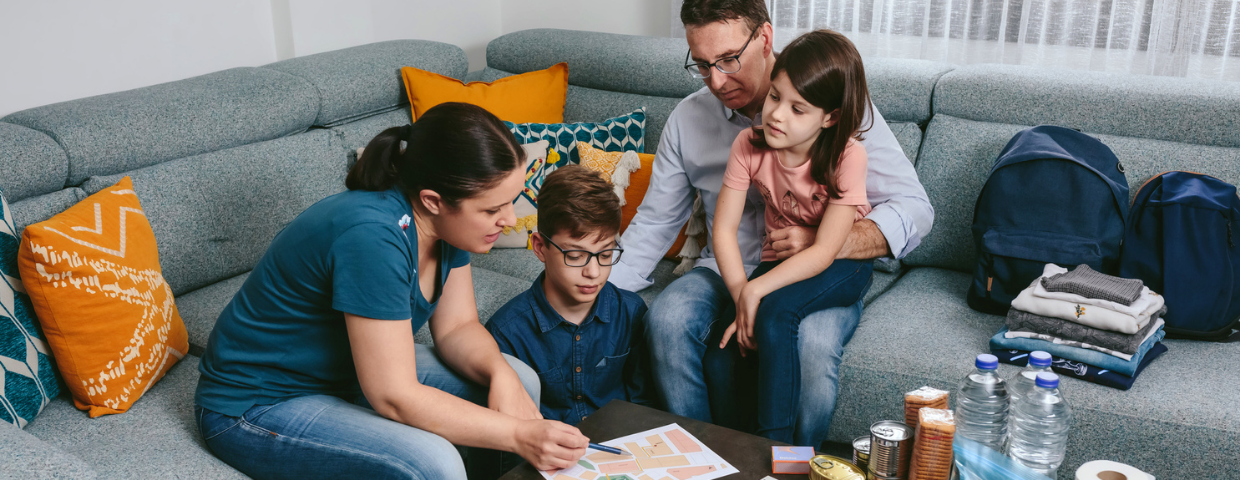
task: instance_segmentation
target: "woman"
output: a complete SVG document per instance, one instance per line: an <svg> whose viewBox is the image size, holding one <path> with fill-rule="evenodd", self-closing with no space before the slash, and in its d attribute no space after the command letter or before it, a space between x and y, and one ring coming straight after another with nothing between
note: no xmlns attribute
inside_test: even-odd
<svg viewBox="0 0 1240 480"><path fill-rule="evenodd" d="M538 378L525 364L501 354L477 316L468 252L487 252L505 226L515 222L511 203L524 185L523 151L501 121L480 107L450 102L430 109L414 125L388 129L372 140L346 179L347 191L324 199L304 211L278 235L235 297L221 314L202 357L195 412L200 432L214 455L248 475L259 478L465 478L465 468L455 445L514 452L539 469L567 467L584 453L588 440L574 427L540 418L538 407ZM414 333L428 320L436 348L414 344ZM474 450L469 458L499 463L484 450Z"/></svg>

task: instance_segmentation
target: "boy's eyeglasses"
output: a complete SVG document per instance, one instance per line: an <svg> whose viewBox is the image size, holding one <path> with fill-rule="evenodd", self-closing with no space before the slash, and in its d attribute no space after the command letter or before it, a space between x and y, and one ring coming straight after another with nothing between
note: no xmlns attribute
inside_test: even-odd
<svg viewBox="0 0 1240 480"><path fill-rule="evenodd" d="M623 248L616 248L604 250L597 252L591 252L584 250L566 250L557 245L546 235L540 232L539 235L563 254L563 259L565 264L570 267L583 267L587 265L593 257L597 257L599 266L611 266L617 264L623 252Z"/></svg>
<svg viewBox="0 0 1240 480"><path fill-rule="evenodd" d="M755 37L759 29L755 29L750 35L747 41L738 53L734 55L722 58L714 62L704 63L689 63L690 59L691 50L686 52L685 69L693 78L700 79L710 78L712 68L713 68L724 74L730 74L738 72L741 68L741 63L739 59L747 47Z"/></svg>

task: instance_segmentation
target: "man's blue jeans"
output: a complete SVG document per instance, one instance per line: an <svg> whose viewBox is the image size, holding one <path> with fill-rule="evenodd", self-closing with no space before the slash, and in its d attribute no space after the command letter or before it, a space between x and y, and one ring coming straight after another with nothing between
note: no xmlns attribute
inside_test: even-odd
<svg viewBox="0 0 1240 480"><path fill-rule="evenodd" d="M741 416L742 405L737 404L743 392L756 390L749 382L738 386L736 379L737 365L734 355L717 347L723 332L734 319L734 305L721 277L711 269L698 267L672 282L651 305L647 319L647 338L653 354L655 379L671 413L748 431L753 424ZM835 405L838 382L838 369L845 347L856 330L863 308L862 300L850 306L827 309L811 314L801 321L798 343L801 365L801 388L793 444L816 447L826 439Z"/></svg>
<svg viewBox="0 0 1240 480"><path fill-rule="evenodd" d="M468 478L461 453L443 437L379 416L362 397L353 402L327 395L316 395L295 398L272 405L253 406L240 417L231 417L197 406L195 412L199 430L210 451L226 463L254 478L379 478L434 479L495 478L522 461L516 455L480 449L469 449L470 466ZM417 381L480 405L486 406L489 390L455 373L436 355L433 347L416 345ZM539 380L534 371L516 358L504 355L535 402L539 400Z"/></svg>

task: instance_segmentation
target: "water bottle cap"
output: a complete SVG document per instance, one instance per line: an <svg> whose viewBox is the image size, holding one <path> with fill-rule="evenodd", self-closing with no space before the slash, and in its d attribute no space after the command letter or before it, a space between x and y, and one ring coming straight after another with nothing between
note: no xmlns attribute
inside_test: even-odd
<svg viewBox="0 0 1240 480"><path fill-rule="evenodd" d="M977 368L985 370L994 370L998 368L998 360L996 356L989 354L980 354L976 357L975 364Z"/></svg>
<svg viewBox="0 0 1240 480"><path fill-rule="evenodd" d="M1038 367L1049 367L1052 363L1052 357L1049 353L1042 351L1034 351L1030 354L1029 361L1030 365Z"/></svg>
<svg viewBox="0 0 1240 480"><path fill-rule="evenodd" d="M1059 383L1059 377L1057 374L1048 372L1041 372L1037 374L1035 382L1038 387L1045 388L1057 388Z"/></svg>

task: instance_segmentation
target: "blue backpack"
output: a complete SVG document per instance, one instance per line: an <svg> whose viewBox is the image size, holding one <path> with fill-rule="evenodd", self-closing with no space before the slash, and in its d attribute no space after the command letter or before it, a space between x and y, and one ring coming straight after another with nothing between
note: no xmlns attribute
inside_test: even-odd
<svg viewBox="0 0 1240 480"><path fill-rule="evenodd" d="M1070 129L1053 126L1040 126L1018 132L1000 153L978 198L973 217L972 232L978 254L975 275L967 297L970 308L987 313L1005 315L1014 298L1042 274L1045 264L1056 263L1069 269L1085 263L1098 271L1109 274L1117 273L1127 214L1129 188L1120 163L1112 151L1097 139Z"/></svg>
<svg viewBox="0 0 1240 480"><path fill-rule="evenodd" d="M1240 240L1235 229L1240 228L1240 201L1236 187L1213 177L1189 172L1167 172L1154 177L1140 189L1134 200L1120 266L1120 276L1142 279L1148 288L1163 295L1166 302L1165 328L1169 337L1221 340L1227 337L1240 319Z"/></svg>

